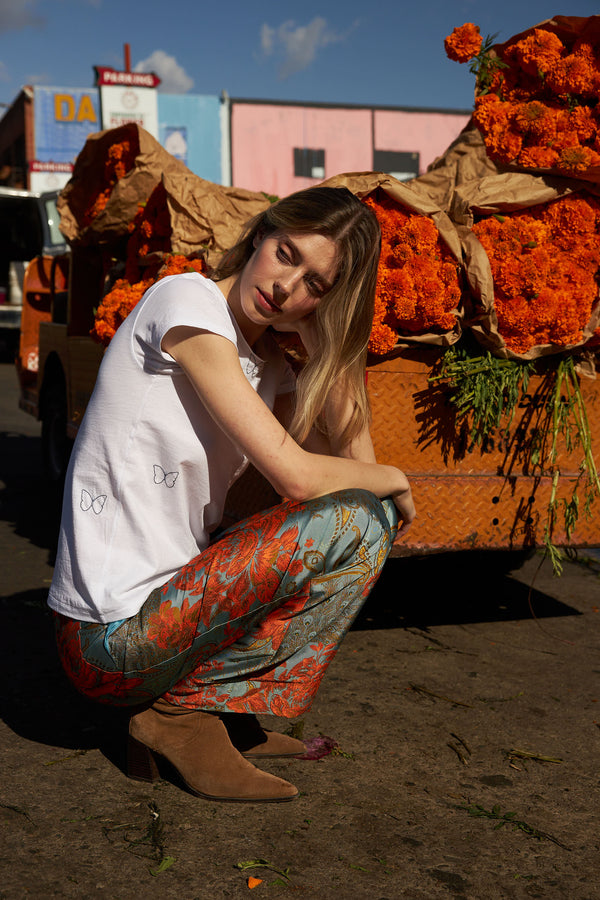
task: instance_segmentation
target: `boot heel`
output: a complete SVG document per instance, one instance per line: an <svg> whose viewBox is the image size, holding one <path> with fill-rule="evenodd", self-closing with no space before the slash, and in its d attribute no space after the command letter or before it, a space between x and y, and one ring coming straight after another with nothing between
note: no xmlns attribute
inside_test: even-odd
<svg viewBox="0 0 600 900"><path fill-rule="evenodd" d="M127 753L127 773L128 777L134 780L153 783L161 779L153 752L146 746L129 735Z"/></svg>

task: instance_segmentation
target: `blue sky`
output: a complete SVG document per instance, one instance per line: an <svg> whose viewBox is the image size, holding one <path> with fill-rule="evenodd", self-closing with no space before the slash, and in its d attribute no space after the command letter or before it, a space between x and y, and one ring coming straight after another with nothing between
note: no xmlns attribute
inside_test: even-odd
<svg viewBox="0 0 600 900"><path fill-rule="evenodd" d="M499 41L556 14L586 16L600 14L599 0L563 0L561 9L540 0L502 0L493 4L484 0L420 0L388 2L357 0L323 0L292 5L278 0L211 0L0 0L0 103L11 103L25 84L87 88L93 86L93 65L123 68L124 44L130 44L132 67L155 72L163 78L162 88L172 93L220 94L224 89L233 97L457 109L471 109L474 83L467 67L447 60L442 42L453 27L469 21L479 24L482 34L498 34Z"/></svg>

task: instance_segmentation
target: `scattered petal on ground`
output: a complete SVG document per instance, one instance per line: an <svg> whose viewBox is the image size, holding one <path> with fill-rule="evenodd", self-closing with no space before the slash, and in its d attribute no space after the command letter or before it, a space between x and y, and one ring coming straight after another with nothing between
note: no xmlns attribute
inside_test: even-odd
<svg viewBox="0 0 600 900"><path fill-rule="evenodd" d="M298 757L301 759L312 760L318 760L329 754L340 745L335 740L326 736L320 735L305 741L306 752Z"/></svg>

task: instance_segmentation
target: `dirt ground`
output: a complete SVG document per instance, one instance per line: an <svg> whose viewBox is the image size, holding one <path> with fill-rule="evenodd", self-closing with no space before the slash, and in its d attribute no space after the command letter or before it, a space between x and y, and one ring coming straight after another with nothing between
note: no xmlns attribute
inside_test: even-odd
<svg viewBox="0 0 600 900"><path fill-rule="evenodd" d="M328 672L313 708L296 726L306 739L325 734L338 744L337 750L319 760L273 761L263 766L298 785L301 798L285 804L218 804L190 796L169 776L154 786L129 781L124 773L125 723L122 715L84 701L70 688L58 664L44 599L51 576L56 497L39 474L39 428L23 413L13 415L12 376L2 371L0 410L0 562L3 572L0 605L0 649L6 689L2 694L0 823L0 898L100 898L109 900L280 897L393 900L520 898L600 899L600 834L597 827L600 736L600 555L592 554L568 563L560 580L539 559L480 553L390 560L375 590ZM262 880L250 889L249 876Z"/></svg>

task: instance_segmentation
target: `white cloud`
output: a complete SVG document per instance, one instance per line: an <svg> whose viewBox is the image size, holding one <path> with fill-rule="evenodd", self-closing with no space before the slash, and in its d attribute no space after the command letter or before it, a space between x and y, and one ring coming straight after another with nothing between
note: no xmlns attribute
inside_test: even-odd
<svg viewBox="0 0 600 900"><path fill-rule="evenodd" d="M261 26L261 49L264 55L270 55L273 51L273 42L275 35L275 29L274 29L266 23Z"/></svg>
<svg viewBox="0 0 600 900"><path fill-rule="evenodd" d="M43 17L37 15L35 9L37 5L37 0L0 0L0 33L12 30L20 30L27 27L44 25L46 21Z"/></svg>
<svg viewBox="0 0 600 900"><path fill-rule="evenodd" d="M349 32L337 33L328 28L325 18L318 16L306 25L296 25L295 21L289 20L274 28L266 23L262 25L260 34L261 46L261 52L263 56L270 56L274 54L282 58L279 70L279 78L284 79L296 73L309 66L314 60L318 52L330 44L345 40Z"/></svg>
<svg viewBox="0 0 600 900"><path fill-rule="evenodd" d="M134 70L138 72L153 72L162 80L158 90L169 93L185 93L193 87L194 81L177 62L175 58L162 50L156 50L149 57L137 63Z"/></svg>
<svg viewBox="0 0 600 900"><path fill-rule="evenodd" d="M26 76L25 80L28 85L42 85L51 83L50 75L47 73L41 73L37 74L33 73Z"/></svg>

